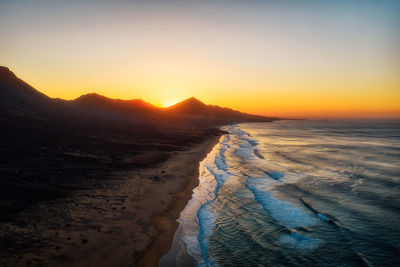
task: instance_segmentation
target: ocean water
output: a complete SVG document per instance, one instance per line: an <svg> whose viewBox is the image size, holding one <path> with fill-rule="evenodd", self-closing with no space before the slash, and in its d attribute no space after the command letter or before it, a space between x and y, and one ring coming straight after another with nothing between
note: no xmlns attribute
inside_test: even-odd
<svg viewBox="0 0 400 267"><path fill-rule="evenodd" d="M193 192L192 198L182 212L179 220L180 226L175 238L174 249L161 260L161 266L189 266L195 264L199 266L400 266L400 126L399 121L281 121L273 123L248 123L222 127L227 132L200 165L200 184Z"/></svg>

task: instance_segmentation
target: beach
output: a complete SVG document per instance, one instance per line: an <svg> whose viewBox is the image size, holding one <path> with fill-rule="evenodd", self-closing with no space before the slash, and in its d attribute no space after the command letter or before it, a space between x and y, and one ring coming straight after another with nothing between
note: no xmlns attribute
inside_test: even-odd
<svg viewBox="0 0 400 267"><path fill-rule="evenodd" d="M157 266L161 257L168 252L171 248L174 236L178 226L177 220L181 212L192 196L192 191L199 183L198 177L199 173L199 164L207 155L218 142L220 137L216 137L210 138L202 144L194 148L186 153L182 153L173 158L170 162L166 162L168 168L175 172L176 179L179 179L179 182L171 182L167 185L160 187L159 191L153 191L155 197L160 193L172 195L172 200L166 203L164 211L159 215L154 217L152 221L157 230L158 234L151 242L150 246L144 253L139 262L139 266ZM176 188L178 186L181 188Z"/></svg>
<svg viewBox="0 0 400 267"><path fill-rule="evenodd" d="M12 223L2 222L1 227L3 246L7 246L8 250L2 250L1 265L5 266L12 265L84 266L158 266L158 261L171 247L174 235L178 225L177 220L181 211L191 197L192 189L197 186L199 163L219 140L220 135L210 135L201 144L196 144L182 151L173 151L168 159L144 168L135 168L131 170L115 172L110 179L96 181L95 189L89 185L87 190L77 190L67 197L47 202L42 202L23 211L19 215L18 223ZM10 243L6 244L8 235Z"/></svg>

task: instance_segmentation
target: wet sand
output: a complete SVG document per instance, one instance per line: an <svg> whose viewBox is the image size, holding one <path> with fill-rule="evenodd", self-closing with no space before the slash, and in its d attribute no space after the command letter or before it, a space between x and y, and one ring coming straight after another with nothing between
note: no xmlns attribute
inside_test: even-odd
<svg viewBox="0 0 400 267"><path fill-rule="evenodd" d="M181 189L176 191L173 197L173 200L165 211L159 216L154 217L153 222L159 233L157 237L152 242L148 250L145 251L139 263L139 266L158 266L159 260L171 249L175 233L179 225L177 221L181 212L191 198L193 189L198 186L199 164L207 155L218 142L220 137L215 137L208 140L193 150L187 155L182 154L173 160L176 162L171 165L179 166L183 169L181 174L186 177L187 181L182 183Z"/></svg>

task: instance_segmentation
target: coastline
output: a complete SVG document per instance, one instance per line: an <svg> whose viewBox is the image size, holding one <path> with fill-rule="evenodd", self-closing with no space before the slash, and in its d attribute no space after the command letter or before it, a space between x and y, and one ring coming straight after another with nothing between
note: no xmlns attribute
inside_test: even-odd
<svg viewBox="0 0 400 267"><path fill-rule="evenodd" d="M191 198L193 189L198 185L199 181L198 179L200 162L211 152L213 147L219 142L221 135L211 137L201 144L192 149L192 158L185 157L183 166L187 166L184 171L185 177L188 177L186 184L183 185L182 189L177 191L174 195L171 204L160 215L153 218L152 222L157 229L159 233L151 243L149 247L145 251L140 258L138 266L159 266L159 260L172 248L174 237L179 225L177 221L181 212Z"/></svg>

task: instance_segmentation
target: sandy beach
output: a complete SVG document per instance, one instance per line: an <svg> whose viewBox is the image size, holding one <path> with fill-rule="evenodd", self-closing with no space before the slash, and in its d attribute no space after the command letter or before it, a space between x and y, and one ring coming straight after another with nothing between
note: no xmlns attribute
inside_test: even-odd
<svg viewBox="0 0 400 267"><path fill-rule="evenodd" d="M174 175L179 179L180 177L182 181L175 184L170 184L162 189L164 194L172 195L172 200L167 204L167 208L159 215L154 217L152 221L158 233L156 237L152 241L150 245L141 258L139 262L139 266L157 266L161 257L168 252L171 248L174 236L178 226L177 220L181 212L191 197L192 191L198 184L199 164L219 141L220 137L213 137L215 138L210 138L202 144L185 153L181 153L169 162L165 163L171 168L173 168L178 172ZM176 190L176 186L180 186L180 189ZM154 192L155 196L156 196L158 192Z"/></svg>
<svg viewBox="0 0 400 267"><path fill-rule="evenodd" d="M159 259L170 249L178 224L176 220L189 199L198 182L198 175L199 163L219 140L220 136L211 136L202 143L196 145L184 151L174 152L167 160L152 167L136 169L114 173L114 178L98 182L102 184L101 189L91 190L78 190L68 197L48 203L44 203L31 207L20 214L20 223L10 224L3 222L1 226L2 240L7 240L7 235L15 235L12 242L17 243L19 238L25 245L23 248L14 244L18 251L9 251L1 257L0 264L4 266L25 265L68 266L158 266ZM25 240L29 235L30 244Z"/></svg>

